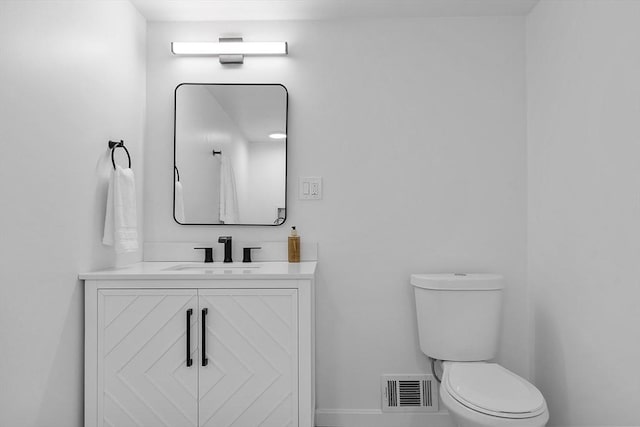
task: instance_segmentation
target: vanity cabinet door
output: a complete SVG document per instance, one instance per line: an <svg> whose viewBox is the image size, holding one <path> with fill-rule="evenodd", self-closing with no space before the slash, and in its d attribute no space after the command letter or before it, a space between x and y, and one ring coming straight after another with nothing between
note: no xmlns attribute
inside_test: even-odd
<svg viewBox="0 0 640 427"><path fill-rule="evenodd" d="M190 289L179 290L165 289L105 289L98 291L98 384L97 420L99 426L111 427L148 426L194 427L198 425L197 395L198 391L197 328L197 291ZM190 347L187 351L187 329L190 330ZM189 366L187 352L193 361ZM187 318L191 322L187 328ZM191 315L186 314L191 309Z"/></svg>
<svg viewBox="0 0 640 427"><path fill-rule="evenodd" d="M203 323L204 343L199 339L200 366L199 393L199 427L257 426L270 427L298 427L298 320L297 289L199 289L199 321ZM203 311L205 316L202 322Z"/></svg>

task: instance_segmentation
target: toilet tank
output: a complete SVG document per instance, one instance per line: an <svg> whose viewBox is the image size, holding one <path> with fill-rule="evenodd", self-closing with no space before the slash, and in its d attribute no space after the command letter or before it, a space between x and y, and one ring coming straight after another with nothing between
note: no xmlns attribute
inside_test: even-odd
<svg viewBox="0 0 640 427"><path fill-rule="evenodd" d="M457 361L479 361L492 359L496 354L498 348L501 325L503 280L502 276L495 274L413 274L410 283L414 286L420 347L423 353L434 359Z"/></svg>

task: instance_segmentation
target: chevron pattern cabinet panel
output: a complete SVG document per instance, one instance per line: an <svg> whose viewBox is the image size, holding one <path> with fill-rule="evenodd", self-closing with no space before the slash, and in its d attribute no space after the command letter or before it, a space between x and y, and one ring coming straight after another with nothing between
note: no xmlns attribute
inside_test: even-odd
<svg viewBox="0 0 640 427"><path fill-rule="evenodd" d="M100 397L102 413L98 415L104 427L136 427L140 426L159 427L197 427L197 394L198 374L197 365L186 366L187 311L190 307L194 313L191 317L191 340L194 357L196 350L197 325L196 321L197 295L195 290L165 290L100 290L99 318L102 322L99 332L99 378L102 384Z"/></svg>
<svg viewBox="0 0 640 427"><path fill-rule="evenodd" d="M298 338L297 291L268 289L262 290L199 290L200 313L205 308L207 313L204 329L206 333L206 354L208 361L205 367L200 364L199 401L200 427L227 427L238 426L291 427L298 426L298 374L297 342Z"/></svg>
<svg viewBox="0 0 640 427"><path fill-rule="evenodd" d="M228 278L233 272L215 277L185 274L185 278L164 279L162 274L123 276L118 269L113 270L118 278L111 279L111 271L85 283L85 427L313 427L315 423L314 299L313 276L295 273L301 266L290 266L287 262L272 280L265 274L255 278Z"/></svg>

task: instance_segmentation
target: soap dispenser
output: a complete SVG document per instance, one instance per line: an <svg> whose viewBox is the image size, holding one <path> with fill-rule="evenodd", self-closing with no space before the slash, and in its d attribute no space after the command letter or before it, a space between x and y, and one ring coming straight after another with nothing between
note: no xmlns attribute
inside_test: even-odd
<svg viewBox="0 0 640 427"><path fill-rule="evenodd" d="M300 263L300 236L299 236L295 226L292 226L290 234L288 238L288 261L291 263Z"/></svg>

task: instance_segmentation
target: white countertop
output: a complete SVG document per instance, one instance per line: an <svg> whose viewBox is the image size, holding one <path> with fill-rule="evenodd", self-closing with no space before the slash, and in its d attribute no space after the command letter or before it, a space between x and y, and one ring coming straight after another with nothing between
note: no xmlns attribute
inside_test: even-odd
<svg viewBox="0 0 640 427"><path fill-rule="evenodd" d="M307 261L298 263L278 262L226 263L216 262L212 263L190 262L141 262L122 267L116 267L104 270L79 274L79 278L83 280L219 280L236 279L240 280L271 279L313 279L316 267L316 262Z"/></svg>

